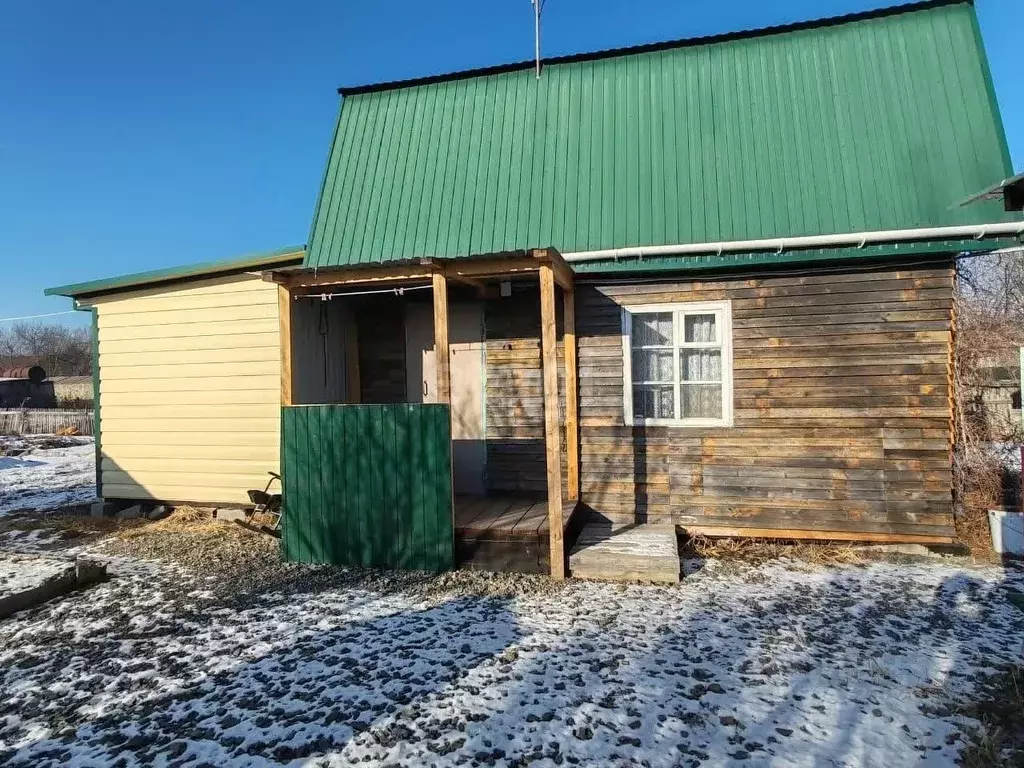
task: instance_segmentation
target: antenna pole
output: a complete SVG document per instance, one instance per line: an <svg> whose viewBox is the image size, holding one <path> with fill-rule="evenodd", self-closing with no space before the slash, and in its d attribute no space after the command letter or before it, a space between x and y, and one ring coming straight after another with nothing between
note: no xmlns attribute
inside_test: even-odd
<svg viewBox="0 0 1024 768"><path fill-rule="evenodd" d="M541 18L541 0L531 0L535 13L535 51L536 73L536 78L540 80L541 74L540 32Z"/></svg>

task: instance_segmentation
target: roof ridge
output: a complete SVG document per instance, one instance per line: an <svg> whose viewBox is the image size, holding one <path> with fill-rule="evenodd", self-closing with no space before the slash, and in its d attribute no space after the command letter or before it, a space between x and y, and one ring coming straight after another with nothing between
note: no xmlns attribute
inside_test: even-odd
<svg viewBox="0 0 1024 768"><path fill-rule="evenodd" d="M841 15L719 33L570 54L541 59L542 66L604 59L701 45L705 45L853 23L865 20L918 12L954 5L974 5L976 0L917 0L909 2ZM350 86L341 86L336 90L342 97L486 76L530 69L537 65L534 59L520 61L424 76Z"/></svg>

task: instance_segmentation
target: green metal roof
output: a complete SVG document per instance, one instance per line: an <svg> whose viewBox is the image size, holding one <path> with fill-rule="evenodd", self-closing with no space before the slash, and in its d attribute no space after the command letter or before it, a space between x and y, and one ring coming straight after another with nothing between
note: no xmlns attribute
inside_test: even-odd
<svg viewBox="0 0 1024 768"><path fill-rule="evenodd" d="M323 267L427 257L450 258L546 246L566 252L620 247L992 222L1006 219L997 205L956 208L956 201L1010 173L1009 155L972 4L946 0L807 24L548 61L539 81L528 63L401 83L342 89L344 97L311 231L305 267Z"/></svg>
<svg viewBox="0 0 1024 768"><path fill-rule="evenodd" d="M130 274L80 283L60 286L45 289L44 295L68 296L76 298L125 290L160 283L166 283L259 269L266 269L300 263L306 246L297 245L235 258Z"/></svg>

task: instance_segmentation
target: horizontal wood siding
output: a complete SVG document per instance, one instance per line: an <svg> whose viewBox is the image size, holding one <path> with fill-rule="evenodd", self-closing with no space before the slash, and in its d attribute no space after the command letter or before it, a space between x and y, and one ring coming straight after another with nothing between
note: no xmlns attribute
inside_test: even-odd
<svg viewBox="0 0 1024 768"><path fill-rule="evenodd" d="M579 339L582 498L592 509L614 520L670 520L684 526L936 536L951 535L949 365L953 279L952 265L942 262L920 267L806 275L577 287L577 327ZM729 428L625 427L623 419L623 352L621 336L621 304L727 300L732 302L735 424Z"/></svg>
<svg viewBox="0 0 1024 768"><path fill-rule="evenodd" d="M108 498L155 499L201 503L247 503L246 489L265 486L268 472L279 470L280 388L280 351L276 287L252 273L179 284L98 298L92 302L98 311L103 493Z"/></svg>
<svg viewBox="0 0 1024 768"><path fill-rule="evenodd" d="M374 297L354 304L354 315L357 325L361 402L371 404L394 404L407 402L405 318L403 303L398 299L387 300Z"/></svg>
<svg viewBox="0 0 1024 768"><path fill-rule="evenodd" d="M539 285L516 285L512 296L488 301L485 306L486 358L486 485L490 492L545 496L547 490L540 327ZM561 302L557 303L557 348L559 373L559 422L562 429L562 472L566 471L564 424L564 356Z"/></svg>

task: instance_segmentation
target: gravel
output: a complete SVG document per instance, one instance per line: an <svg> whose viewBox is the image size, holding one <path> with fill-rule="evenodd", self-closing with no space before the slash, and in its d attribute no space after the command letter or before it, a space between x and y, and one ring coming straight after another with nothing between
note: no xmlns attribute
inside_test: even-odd
<svg viewBox="0 0 1024 768"><path fill-rule="evenodd" d="M256 597L268 591L300 593L331 589L358 588L385 594L414 594L424 599L467 596L508 597L525 594L555 594L566 587L543 576L463 570L436 574L412 571L383 571L370 568L323 566L287 563L281 559L278 539L268 534L257 532L236 524L204 521L194 525L175 523L172 516L168 524L134 526L101 539L94 545L95 551L109 555L168 564L205 579L211 592L220 598L234 597L238 600Z"/></svg>

